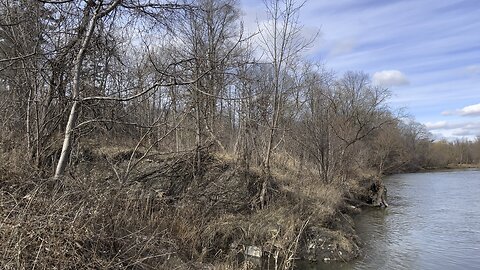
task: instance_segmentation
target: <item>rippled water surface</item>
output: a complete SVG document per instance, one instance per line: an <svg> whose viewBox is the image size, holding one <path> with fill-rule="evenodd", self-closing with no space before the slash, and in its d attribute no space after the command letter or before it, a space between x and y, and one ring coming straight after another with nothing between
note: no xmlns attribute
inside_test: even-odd
<svg viewBox="0 0 480 270"><path fill-rule="evenodd" d="M385 182L388 189L388 200L391 206L384 210L368 210L359 215L356 222L357 230L364 244L364 255L356 261L346 264L325 264L306 266L305 269L430 269L434 270L443 269L480 269L480 170L467 170L461 171L435 172L397 175L389 177Z"/></svg>

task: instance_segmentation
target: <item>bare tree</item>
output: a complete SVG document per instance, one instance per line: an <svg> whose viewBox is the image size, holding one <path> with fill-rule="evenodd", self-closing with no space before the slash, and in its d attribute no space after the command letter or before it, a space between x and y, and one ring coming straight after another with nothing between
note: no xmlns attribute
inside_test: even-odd
<svg viewBox="0 0 480 270"><path fill-rule="evenodd" d="M100 4L96 4L93 2L89 2L84 9L83 14L82 22L77 31L78 37L81 41L80 46L73 63L72 77L72 97L73 101L68 120L65 129L65 135L61 153L55 173L55 178L61 177L64 173L67 165L68 157L71 151L72 137L72 133L77 121L79 102L80 104L80 79L83 66L83 62L92 37L99 20L106 16L116 9L116 7L120 4L121 0L114 0L105 7Z"/></svg>
<svg viewBox="0 0 480 270"><path fill-rule="evenodd" d="M287 90L287 84L288 72L300 55L314 40L315 36L310 39L305 39L301 32L302 28L299 21L299 12L304 3L293 0L268 0L264 2L267 13L267 20L260 27L260 39L265 53L265 57L271 66L271 80L266 91L272 93L272 110L268 124L269 128L264 153L263 167L267 176L262 185L262 190L260 196L260 202L262 208L265 203L265 197L270 171L270 167L272 155L279 128L279 122L284 109L284 103Z"/></svg>
<svg viewBox="0 0 480 270"><path fill-rule="evenodd" d="M262 46L265 51L266 59L272 64L272 79L271 83L272 101L272 112L269 125L270 129L267 140L265 151L264 166L267 171L270 169L271 156L278 129L278 124L282 111L284 96L287 90L286 87L287 74L289 69L299 57L301 52L305 50L314 40L315 36L308 40L303 37L301 32L302 28L299 21L299 11L303 7L304 2L299 3L293 0L269 0L264 2L267 12L267 21L260 26L260 34Z"/></svg>

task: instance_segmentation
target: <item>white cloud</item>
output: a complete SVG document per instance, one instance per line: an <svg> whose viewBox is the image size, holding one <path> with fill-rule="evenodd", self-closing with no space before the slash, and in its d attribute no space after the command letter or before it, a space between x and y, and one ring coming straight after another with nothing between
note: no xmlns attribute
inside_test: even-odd
<svg viewBox="0 0 480 270"><path fill-rule="evenodd" d="M473 136L480 135L480 133L475 133L477 132L470 130L461 129L457 130L451 133L456 136L462 136L460 137L467 136Z"/></svg>
<svg viewBox="0 0 480 270"><path fill-rule="evenodd" d="M425 123L426 128L429 130L445 129L446 128L449 126L448 122L444 121L440 121L436 122L429 122Z"/></svg>
<svg viewBox="0 0 480 270"><path fill-rule="evenodd" d="M467 115L474 116L480 116L480 103L476 104L468 106L465 107L460 110L460 115L465 116L469 116Z"/></svg>
<svg viewBox="0 0 480 270"><path fill-rule="evenodd" d="M480 136L480 122L470 121L472 122L458 122L454 123L445 121L439 121L437 122L427 122L425 125L429 131L436 135L436 138L444 138L455 139L460 137L464 138L473 139L477 136Z"/></svg>
<svg viewBox="0 0 480 270"><path fill-rule="evenodd" d="M409 84L409 81L405 75L401 72L397 70L383 70L385 71L375 72L373 75L373 82L378 85L383 86L389 87L394 86L401 86Z"/></svg>
<svg viewBox="0 0 480 270"><path fill-rule="evenodd" d="M480 130L480 122L475 121L467 122L459 122L455 123L444 121L440 121L436 122L429 122L425 123L425 127L426 126L428 130L448 130L461 129L476 130Z"/></svg>
<svg viewBox="0 0 480 270"><path fill-rule="evenodd" d="M464 107L464 108L453 111L446 111L442 112L442 115L452 115L471 116L480 116L480 103L476 104Z"/></svg>

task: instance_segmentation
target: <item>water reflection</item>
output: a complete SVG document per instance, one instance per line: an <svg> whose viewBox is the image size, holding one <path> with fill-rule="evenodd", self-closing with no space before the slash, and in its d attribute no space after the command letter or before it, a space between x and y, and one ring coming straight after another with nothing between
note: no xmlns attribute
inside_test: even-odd
<svg viewBox="0 0 480 270"><path fill-rule="evenodd" d="M480 269L480 171L476 170L395 175L385 181L389 191L390 208L378 210L367 210L356 219L357 232L364 243L364 255L352 263L338 263L301 265L300 269L309 269L313 270L326 269L338 269L342 270L361 269Z"/></svg>

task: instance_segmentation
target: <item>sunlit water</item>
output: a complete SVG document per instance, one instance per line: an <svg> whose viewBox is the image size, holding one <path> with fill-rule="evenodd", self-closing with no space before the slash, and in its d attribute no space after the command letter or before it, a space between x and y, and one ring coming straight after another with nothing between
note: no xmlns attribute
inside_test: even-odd
<svg viewBox="0 0 480 270"><path fill-rule="evenodd" d="M358 216L356 221L357 231L364 244L364 255L352 263L332 264L321 264L305 266L301 269L429 269L436 270L443 269L447 270L458 269L480 269L480 170L457 171L422 173L397 175L389 177L385 182L388 189L388 199L390 207L384 210L367 210Z"/></svg>

